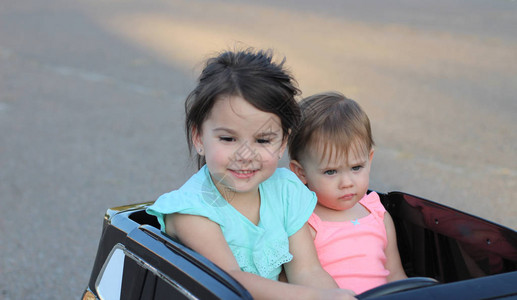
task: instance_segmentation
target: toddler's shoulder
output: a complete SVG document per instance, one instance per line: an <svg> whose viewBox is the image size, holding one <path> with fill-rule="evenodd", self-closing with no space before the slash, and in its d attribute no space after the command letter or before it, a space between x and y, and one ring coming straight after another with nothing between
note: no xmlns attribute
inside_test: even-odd
<svg viewBox="0 0 517 300"><path fill-rule="evenodd" d="M362 200L360 202L372 212L376 212L379 217L383 217L386 211L382 203L381 203L379 195L374 191L373 191L368 194L364 196Z"/></svg>

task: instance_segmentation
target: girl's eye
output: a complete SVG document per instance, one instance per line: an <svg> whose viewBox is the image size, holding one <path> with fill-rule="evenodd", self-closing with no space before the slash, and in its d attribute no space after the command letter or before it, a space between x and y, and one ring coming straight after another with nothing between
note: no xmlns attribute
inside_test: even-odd
<svg viewBox="0 0 517 300"><path fill-rule="evenodd" d="M257 139L257 143L262 144L267 144L271 143L271 140L267 139Z"/></svg>
<svg viewBox="0 0 517 300"><path fill-rule="evenodd" d="M324 174L329 175L333 175L337 173L337 171L335 170L326 170L324 173Z"/></svg>
<svg viewBox="0 0 517 300"><path fill-rule="evenodd" d="M218 138L220 139L218 140L226 142L231 142L235 141L235 138L231 137L223 136Z"/></svg>
<svg viewBox="0 0 517 300"><path fill-rule="evenodd" d="M352 171L358 171L364 167L360 165L358 166L356 166L352 167Z"/></svg>

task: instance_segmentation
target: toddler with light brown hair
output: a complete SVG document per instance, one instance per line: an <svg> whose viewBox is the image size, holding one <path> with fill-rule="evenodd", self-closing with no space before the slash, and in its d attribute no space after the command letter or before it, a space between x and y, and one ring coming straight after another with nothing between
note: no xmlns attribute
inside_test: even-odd
<svg viewBox="0 0 517 300"><path fill-rule="evenodd" d="M374 146L369 119L358 103L336 92L328 92L308 97L301 102L302 118L301 126L289 138L290 168L308 188L317 194L317 205L308 222L322 266L336 281L341 288L351 289L358 294L375 287L391 281L407 278L401 263L397 245L396 234L392 219L381 203L378 194L374 192L368 193L369 175L374 152Z"/></svg>

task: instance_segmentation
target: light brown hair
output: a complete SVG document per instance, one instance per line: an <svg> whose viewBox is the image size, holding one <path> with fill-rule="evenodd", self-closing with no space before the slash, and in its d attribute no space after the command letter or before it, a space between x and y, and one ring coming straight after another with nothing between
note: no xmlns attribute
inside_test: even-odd
<svg viewBox="0 0 517 300"><path fill-rule="evenodd" d="M321 160L328 154L328 158L343 157L347 158L349 151L356 151L357 154L368 154L374 145L369 118L356 101L347 98L342 94L335 92L326 92L307 97L300 102L300 106L302 113L302 122L295 132L289 136L288 151L291 160L301 161L303 157L312 151L322 154ZM332 150L336 150L334 154Z"/></svg>

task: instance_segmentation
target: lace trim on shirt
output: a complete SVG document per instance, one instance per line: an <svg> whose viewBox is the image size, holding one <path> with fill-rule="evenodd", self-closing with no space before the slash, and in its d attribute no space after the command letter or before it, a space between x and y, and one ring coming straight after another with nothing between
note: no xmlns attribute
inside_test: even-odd
<svg viewBox="0 0 517 300"><path fill-rule="evenodd" d="M272 241L268 241L268 245L262 245L260 241L258 242L250 255L246 253L245 249L240 249L234 251L234 255L241 269L241 270L258 275L265 278L276 279L281 270L279 269L282 265L291 261L293 257L289 252L288 240L287 239L277 239Z"/></svg>

